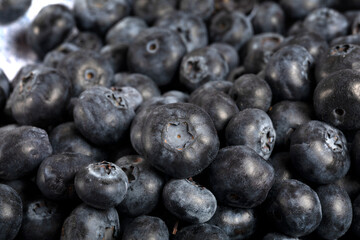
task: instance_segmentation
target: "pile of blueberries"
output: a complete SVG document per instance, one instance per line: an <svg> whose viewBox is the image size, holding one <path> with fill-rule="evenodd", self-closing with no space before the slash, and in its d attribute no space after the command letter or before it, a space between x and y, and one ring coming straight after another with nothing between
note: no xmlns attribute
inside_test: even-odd
<svg viewBox="0 0 360 240"><path fill-rule="evenodd" d="M0 69L0 240L141 240L279 240L360 239L360 2L347 0L281 0L275 1L245 0L75 0L73 10L61 4L45 6L25 31L27 44L38 56L39 62L22 67L11 82ZM26 12L32 1L0 0L0 24L8 24Z"/></svg>

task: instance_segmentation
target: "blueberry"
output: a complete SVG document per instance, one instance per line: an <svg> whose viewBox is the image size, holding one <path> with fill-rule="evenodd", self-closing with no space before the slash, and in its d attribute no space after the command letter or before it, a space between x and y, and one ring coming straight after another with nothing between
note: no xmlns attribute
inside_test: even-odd
<svg viewBox="0 0 360 240"><path fill-rule="evenodd" d="M341 178L347 173L350 167L350 158L345 137L341 131L325 123L318 121L310 121L298 127L292 135L290 149L291 160L295 170L304 178L315 183L324 184L332 183Z"/></svg>
<svg viewBox="0 0 360 240"><path fill-rule="evenodd" d="M317 188L316 191L319 197L321 204L323 216L320 224L316 231L319 236L325 239L338 239L346 233L350 227L352 220L352 206L351 201L348 195L345 190L335 185L325 185Z"/></svg>
<svg viewBox="0 0 360 240"><path fill-rule="evenodd" d="M28 240L37 239L42 240L59 239L62 225L65 217L65 213L61 207L59 203L49 201L44 198L40 198L33 200L29 201L24 204L24 210L22 224L18 236L21 239Z"/></svg>
<svg viewBox="0 0 360 240"><path fill-rule="evenodd" d="M316 65L315 73L316 75L316 82L319 83L324 79L328 78L329 76L338 71L346 69L352 69L356 71L359 71L357 66L360 61L359 54L360 56L360 46L356 45L348 44L339 44L333 46L321 55L321 58L318 60L323 64Z"/></svg>
<svg viewBox="0 0 360 240"><path fill-rule="evenodd" d="M128 67L130 71L147 75L155 81L157 85L162 86L170 83L175 75L180 64L181 59L186 52L186 49L179 35L171 30L154 27L143 30L133 42L129 46L127 58Z"/></svg>
<svg viewBox="0 0 360 240"><path fill-rule="evenodd" d="M269 61L269 60L272 55L281 45L284 41L284 37L279 34L273 33L261 33L263 34L254 35L248 42L244 48L245 56L244 61L244 65L246 72L257 73L264 69Z"/></svg>
<svg viewBox="0 0 360 240"><path fill-rule="evenodd" d="M240 12L245 14L246 13L250 13L251 11L256 9L257 1L249 0L230 0L228 1L214 0L215 2L215 10L218 11L224 10L228 12Z"/></svg>
<svg viewBox="0 0 360 240"><path fill-rule="evenodd" d="M276 134L272 124L271 120L267 114L263 111L259 109L248 108L234 115L226 127L225 134L226 141L228 145L243 145L247 146L252 149L262 157L266 160L269 158L272 152L275 145L276 138Z"/></svg>
<svg viewBox="0 0 360 240"><path fill-rule="evenodd" d="M331 41L330 46L339 45L349 44L354 45L360 45L360 35L358 34L356 35L351 35L341 36L336 38Z"/></svg>
<svg viewBox="0 0 360 240"><path fill-rule="evenodd" d="M216 226L210 224L204 223L200 224L191 225L180 230L175 236L175 240L192 240L197 239L216 240L230 240L230 239L224 231L220 228Z"/></svg>
<svg viewBox="0 0 360 240"><path fill-rule="evenodd" d="M109 61L111 65L114 72L114 73L122 71L127 69L126 62L126 58L128 47L127 45L121 43L119 44L107 45L103 47L100 51L100 53L103 57Z"/></svg>
<svg viewBox="0 0 360 240"><path fill-rule="evenodd" d="M114 76L114 79L113 86L119 87L128 86L132 87L138 90L141 94L144 101L145 101L153 97L159 97L161 93L159 89L155 83L152 79L145 75L136 73L132 74L124 73L119 73Z"/></svg>
<svg viewBox="0 0 360 240"><path fill-rule="evenodd" d="M266 81L257 76L253 74L245 74L235 80L233 85L229 92L229 94L235 101L240 111L244 110L248 108L257 108L266 111L270 108L271 103L272 99L272 92L270 87Z"/></svg>
<svg viewBox="0 0 360 240"><path fill-rule="evenodd" d="M270 189L274 182L274 170L270 164L268 163L253 150L245 146L231 146L220 150L216 158L210 166L209 175L211 189L218 201L229 206L245 208L251 208L259 205L264 202Z"/></svg>
<svg viewBox="0 0 360 240"><path fill-rule="evenodd" d="M215 9L215 1L213 0L180 0L179 3L179 9L185 12L188 12L193 15L197 16L203 19L203 20L207 20L213 13Z"/></svg>
<svg viewBox="0 0 360 240"><path fill-rule="evenodd" d="M254 209L246 209L234 208L223 206L218 206L214 215L207 223L217 226L224 230L228 236L232 239L237 240L246 239L255 233L257 221L256 215Z"/></svg>
<svg viewBox="0 0 360 240"><path fill-rule="evenodd" d="M128 16L119 21L113 26L109 29L106 35L106 43L111 45L115 44L119 44L119 43L128 45L129 44L135 40L135 39L141 32L142 31L148 27L146 23L143 19L131 16Z"/></svg>
<svg viewBox="0 0 360 240"><path fill-rule="evenodd" d="M52 124L55 124L60 121L64 112L71 95L71 82L60 71L50 68L42 67L33 70L22 78L17 84L15 88L11 94L7 103L7 108L11 109L12 115L17 122L24 125L31 125L41 127L46 127Z"/></svg>
<svg viewBox="0 0 360 240"><path fill-rule="evenodd" d="M15 21L25 14L32 2L32 0L12 0L8 1L3 1L1 2L0 11L0 24L8 24Z"/></svg>
<svg viewBox="0 0 360 240"><path fill-rule="evenodd" d="M74 0L74 15L76 19L78 27L83 30L88 30L98 32L99 34L103 34L114 24L119 20L126 16L130 13L130 8L129 4L127 0L116 0L103 2L102 0Z"/></svg>
<svg viewBox="0 0 360 240"><path fill-rule="evenodd" d="M199 185L195 182L191 180L183 179L174 179L167 182L164 187L163 192L163 203L167 210L173 214L180 219L192 223L202 223L206 222L212 218L215 213L217 206L216 197L207 189Z"/></svg>
<svg viewBox="0 0 360 240"><path fill-rule="evenodd" d="M304 47L312 56L316 61L319 61L319 59L328 49L328 45L326 41L320 36L316 33L312 32L301 32L301 33L291 36L285 39L282 46L296 44ZM316 66L319 67L321 66Z"/></svg>
<svg viewBox="0 0 360 240"><path fill-rule="evenodd" d="M188 52L192 51L199 48L206 47L208 43L208 38L207 29L205 24L202 19L194 15L189 14L184 12L173 12L164 16L156 21L155 26L160 28L169 29L174 31L178 33Z"/></svg>
<svg viewBox="0 0 360 240"><path fill-rule="evenodd" d="M157 19L169 13L171 13L175 10L177 2L176 0L154 0L150 1L146 0L135 0L134 3L133 9L135 16L137 16L143 19L148 23L152 23Z"/></svg>
<svg viewBox="0 0 360 240"><path fill-rule="evenodd" d="M0 230L1 228L0 235L0 239L13 240L16 236L21 226L23 214L23 205L21 199L14 189L4 184L0 184Z"/></svg>
<svg viewBox="0 0 360 240"><path fill-rule="evenodd" d="M273 153L269 161L269 162L272 166L274 168L275 174L275 183L279 183L284 180L291 179L295 178L295 175L293 171L291 163L290 154L289 152L278 152L274 154Z"/></svg>
<svg viewBox="0 0 360 240"><path fill-rule="evenodd" d="M131 99L121 91L113 90L98 86L99 87L94 87L84 91L76 101L73 114L74 116L74 122L77 128L87 140L95 144L100 145L112 144L118 142L124 135L130 126L131 122L135 115L135 108ZM140 97L142 96L137 92Z"/></svg>
<svg viewBox="0 0 360 240"><path fill-rule="evenodd" d="M267 1L262 3L261 3L256 10L254 18L252 20L253 27L255 33L265 33L263 32L283 33L285 28L285 14L283 10L279 4L274 2Z"/></svg>
<svg viewBox="0 0 360 240"><path fill-rule="evenodd" d="M104 59L101 55L95 52L82 50L84 51L78 51L68 54L59 65L58 69L59 69L72 81L73 87L73 96L77 97L82 92L87 89L98 85L106 87L110 87L113 77L113 71L111 66L109 62Z"/></svg>
<svg viewBox="0 0 360 240"><path fill-rule="evenodd" d="M130 131L130 136L131 144L138 154L143 155L144 153L144 148L142 140L143 132L144 134L143 129L146 123L146 119L151 112L154 107L162 105L180 102L177 98L170 96L167 97L154 97L145 102L137 111L137 113L133 120L131 124Z"/></svg>
<svg viewBox="0 0 360 240"><path fill-rule="evenodd" d="M240 66L234 69L229 73L227 79L225 80L232 82L233 82L237 79L243 75L247 73L244 66Z"/></svg>
<svg viewBox="0 0 360 240"><path fill-rule="evenodd" d="M129 216L134 217L150 213L154 209L158 203L161 196L162 190L164 184L164 180L162 176L150 166L148 162L142 157L137 155L133 155L131 156L125 156L117 160L115 163L118 166L125 172L128 177L129 185L127 192L124 199L117 207L118 213L124 213Z"/></svg>
<svg viewBox="0 0 360 240"><path fill-rule="evenodd" d="M194 90L206 82L224 80L229 72L229 67L226 61L222 57L216 49L211 47L207 47L205 48L197 49L185 55L182 60L180 67L180 82L186 86L189 90Z"/></svg>
<svg viewBox="0 0 360 240"><path fill-rule="evenodd" d="M289 180L284 180L271 191L270 196L269 204L266 211L271 220L279 231L293 237L300 237L308 234L314 231L320 224L322 217L322 212L319 198L315 191L308 186L301 182L296 180L291 179Z"/></svg>
<svg viewBox="0 0 360 240"><path fill-rule="evenodd" d="M193 104L181 103L175 103L155 107L148 116L142 130L142 142L144 150L144 156L155 168L175 178L184 178L191 177L198 174L212 162L218 152L219 146L219 140L214 126L210 117L205 111Z"/></svg>
<svg viewBox="0 0 360 240"><path fill-rule="evenodd" d="M281 100L307 100L311 97L312 91L312 81L311 70L314 63L314 59L304 47L297 45L290 45L282 48L272 55L265 69L266 80L269 84L272 90L273 98L278 101Z"/></svg>
<svg viewBox="0 0 360 240"><path fill-rule="evenodd" d="M109 162L104 161L98 163L90 164L77 172L75 176L74 185L78 196L82 200L87 204L93 207L100 209L109 209L121 203L125 196L129 184L128 179L126 175L122 169L118 166L114 164Z"/></svg>
<svg viewBox="0 0 360 240"><path fill-rule="evenodd" d="M305 17L313 11L323 6L323 0L281 0L280 3L281 6L284 10L286 14L290 17L294 19L301 19Z"/></svg>
<svg viewBox="0 0 360 240"><path fill-rule="evenodd" d="M329 42L330 41L335 38L346 34L349 24L347 20L344 15L337 11L333 9L327 8L319 8L310 13L305 19L303 25L306 30L310 32L314 32L318 34L322 37Z"/></svg>
<svg viewBox="0 0 360 240"><path fill-rule="evenodd" d="M10 180L14 179L18 179L27 175L36 169L45 158L52 154L52 147L50 144L47 133L43 130L39 128L28 126L22 126L20 127L16 127L6 130L0 130L0 139L2 139L0 146L0 179Z"/></svg>
<svg viewBox="0 0 360 240"><path fill-rule="evenodd" d="M272 106L269 110L269 116L271 119L275 129L276 133L276 142L275 140L276 147L288 149L289 148L291 135L299 126L308 122L314 118L312 106L304 102L294 101L281 101Z"/></svg>
<svg viewBox="0 0 360 240"><path fill-rule="evenodd" d="M227 63L230 71L236 68L239 64L239 57L237 52L235 48L228 44L224 43L214 43L209 46L215 48L218 52L224 59Z"/></svg>
<svg viewBox="0 0 360 240"><path fill-rule="evenodd" d="M356 86L360 83L360 72L349 69L345 69L337 72L329 76L318 84L314 92L313 100L315 112L318 119L326 122L341 129L348 130L355 130L360 128L359 115L360 110L358 109L359 105L359 98L357 97L358 91Z"/></svg>
<svg viewBox="0 0 360 240"><path fill-rule="evenodd" d="M73 210L71 214L67 217L62 227L61 234L61 240L88 239L100 240L107 239L116 239L120 234L120 226L118 214L114 208L103 210L95 209L84 204L81 204Z"/></svg>
<svg viewBox="0 0 360 240"><path fill-rule="evenodd" d="M68 122L59 125L51 131L49 137L53 150L54 154L59 153L65 153L65 152L82 154L88 156L93 159L99 161L105 157L105 153L100 149L87 142L81 134L76 128L75 124L72 122Z"/></svg>
<svg viewBox="0 0 360 240"><path fill-rule="evenodd" d="M74 184L74 180L75 176L78 171L92 163L96 162L88 156L76 153L63 153L49 156L42 162L38 170L36 182L38 187L41 191L43 195L50 199L57 200L71 200L75 199L76 195Z"/></svg>
<svg viewBox="0 0 360 240"><path fill-rule="evenodd" d="M189 101L190 103L195 104L204 109L209 115L213 121L214 124L217 131L220 131L224 129L232 117L239 112L238 108L236 104L232 98L224 92L218 91L204 87L203 86L208 85L214 82L208 82L194 91L191 95Z"/></svg>
<svg viewBox="0 0 360 240"><path fill-rule="evenodd" d="M40 11L27 30L27 42L32 48L39 56L41 58L43 58L47 52L55 48L66 39L75 25L75 21L70 9L64 5L58 4L50 5L45 7Z"/></svg>
<svg viewBox="0 0 360 240"><path fill-rule="evenodd" d="M230 44L238 50L252 37L253 33L253 28L249 19L242 13L238 11L228 12L224 11L220 11L212 17L210 26L209 28L210 38L212 42L224 42Z"/></svg>
<svg viewBox="0 0 360 240"><path fill-rule="evenodd" d="M122 239L149 239L164 240L168 240L169 238L169 234L168 229L164 222L164 221L157 217L147 216L139 216L133 220L126 226Z"/></svg>
<svg viewBox="0 0 360 240"><path fill-rule="evenodd" d="M47 53L44 58L43 62L45 66L53 68L57 68L60 62L64 59L66 55L72 52L78 51L80 48L74 44L65 42L57 47L57 48Z"/></svg>
<svg viewBox="0 0 360 240"><path fill-rule="evenodd" d="M173 97L179 100L177 101L179 102L188 102L189 100L189 96L190 98L189 94L186 93L181 91L176 90L173 90L166 92L161 96L166 97Z"/></svg>
<svg viewBox="0 0 360 240"><path fill-rule="evenodd" d="M8 78L2 69L0 67L0 88L3 90L5 97L6 95L6 99L10 94L10 83Z"/></svg>
<svg viewBox="0 0 360 240"><path fill-rule="evenodd" d="M102 48L103 44L101 38L96 34L92 32L77 32L73 34L65 41L67 42L75 45L84 50L98 51Z"/></svg>
<svg viewBox="0 0 360 240"><path fill-rule="evenodd" d="M269 233L261 240L299 240L299 238L297 238L289 237L289 236L277 233Z"/></svg>

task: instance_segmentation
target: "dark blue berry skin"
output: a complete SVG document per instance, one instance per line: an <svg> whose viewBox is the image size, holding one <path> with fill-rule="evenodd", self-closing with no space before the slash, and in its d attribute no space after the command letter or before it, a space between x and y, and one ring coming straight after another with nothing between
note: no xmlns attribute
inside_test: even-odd
<svg viewBox="0 0 360 240"><path fill-rule="evenodd" d="M301 182L296 180L291 179L283 181L272 189L269 195L269 204L266 210L269 217L269 221L272 221L275 225L277 229L283 233L293 237L299 237L310 234L312 232L319 226L322 218L322 212L319 198L315 191L308 186Z"/></svg>
<svg viewBox="0 0 360 240"><path fill-rule="evenodd" d="M32 0L19 0L21 1L15 0L11 0L13 1L3 1L0 10L0 24L8 24L18 19L22 16L23 16L30 6L32 2Z"/></svg>
<svg viewBox="0 0 360 240"><path fill-rule="evenodd" d="M216 226L210 224L204 223L200 224L191 225L182 229L178 232L176 234L174 240L192 240L197 239L216 240L230 240L230 239L224 231L220 228Z"/></svg>
<svg viewBox="0 0 360 240"><path fill-rule="evenodd" d="M142 18L144 20L148 23L153 23L156 19L160 18L165 15L175 11L176 6L177 2L176 0L156 0L152 1L144 0L136 0L138 1L134 1L133 11L134 11L135 16Z"/></svg>
<svg viewBox="0 0 360 240"><path fill-rule="evenodd" d="M238 113L239 111L237 106L233 99L227 94L223 92L209 89L203 86L212 82L208 82L193 92L190 97L189 102L198 106L204 109L208 113L212 120L214 124L217 131L220 131L224 129L232 117Z"/></svg>
<svg viewBox="0 0 360 240"><path fill-rule="evenodd" d="M130 6L128 0L119 0L104 2L101 0L74 0L74 15L77 22L78 27L83 30L88 30L96 32L100 34L104 34L109 28L119 20L130 14Z"/></svg>
<svg viewBox="0 0 360 240"><path fill-rule="evenodd" d="M289 237L289 236L277 233L269 233L261 240L299 240L299 238L297 238Z"/></svg>
<svg viewBox="0 0 360 240"><path fill-rule="evenodd" d="M176 11L178 12L173 12L168 14L157 20L154 26L161 28L173 30L179 34L186 48L187 52L190 52L196 49L206 47L208 44L208 35L206 26L202 19L194 15L189 14L185 12Z"/></svg>
<svg viewBox="0 0 360 240"><path fill-rule="evenodd" d="M179 9L183 11L199 17L203 19L204 20L206 20L211 16L215 9L215 1L213 0L180 0L179 3Z"/></svg>
<svg viewBox="0 0 360 240"><path fill-rule="evenodd" d="M43 58L47 52L55 48L66 39L75 25L75 21L72 13L70 9L64 5L58 4L54 4L45 7L40 11L31 24L27 31L27 42L40 58Z"/></svg>
<svg viewBox="0 0 360 240"><path fill-rule="evenodd" d="M169 240L169 232L167 227L163 220L157 217L147 216L139 216L130 222L125 228L124 233L122 239L132 239L136 240L145 239L168 240Z"/></svg>
<svg viewBox="0 0 360 240"><path fill-rule="evenodd" d="M267 82L256 75L252 74L245 74L235 80L233 85L229 92L229 94L235 101L240 111L244 110L248 108L255 108L260 109L267 112L270 107L272 99L272 92L270 87Z"/></svg>
<svg viewBox="0 0 360 240"><path fill-rule="evenodd" d="M249 19L242 13L238 11L227 12L225 11L220 11L212 17L209 29L210 36L211 42L222 42L227 43L231 45L238 50L253 36L253 28Z"/></svg>
<svg viewBox="0 0 360 240"><path fill-rule="evenodd" d="M227 63L223 57L219 53L215 48L209 47L199 49L195 50L185 55L182 60L180 67L180 82L184 85L190 90L194 90L200 86L208 82L213 81L225 80L226 77L229 72L229 67Z"/></svg>
<svg viewBox="0 0 360 240"><path fill-rule="evenodd" d="M161 196L162 190L164 184L164 180L162 176L150 166L150 165L143 157L136 155L129 156L125 156L117 160L115 163L118 166L125 172L128 177L129 185L127 192L124 199L117 207L118 212L126 214L127 216L134 217L147 214L151 212L155 208L158 203Z"/></svg>
<svg viewBox="0 0 360 240"><path fill-rule="evenodd" d="M310 121L315 118L314 117L312 106L306 103L297 101L281 101L272 106L269 110L268 114L271 119L276 132L276 138L275 145L279 148L288 149L290 145L291 134L295 131L297 127Z"/></svg>
<svg viewBox="0 0 360 240"><path fill-rule="evenodd" d="M177 178L186 178L194 176L198 174L208 166L214 159L219 149L219 141L215 127L210 117L206 112L196 105L185 103L177 103L159 106L153 109L147 118L142 130L142 143L144 150L144 156L154 167L172 177Z"/></svg>
<svg viewBox="0 0 360 240"><path fill-rule="evenodd" d="M295 173L294 175L291 163L290 154L289 152L278 152L274 154L269 159L269 163L271 164L274 169L275 173L275 184L279 183L284 180L291 179L295 178Z"/></svg>
<svg viewBox="0 0 360 240"><path fill-rule="evenodd" d="M236 78L237 79L243 75L247 73L244 66L240 66L234 69L229 73L227 78L225 79L230 82L235 82Z"/></svg>
<svg viewBox="0 0 360 240"><path fill-rule="evenodd" d="M23 205L21 199L15 190L8 186L4 184L0 184L0 227L1 231L0 232L0 239L9 240L13 240L16 236L20 228L22 222L23 212Z"/></svg>
<svg viewBox="0 0 360 240"><path fill-rule="evenodd" d="M277 50L284 40L284 38L282 35L274 33L264 33L253 36L244 47L244 65L246 72L251 73L257 73L264 69L273 53Z"/></svg>
<svg viewBox="0 0 360 240"><path fill-rule="evenodd" d="M74 185L78 196L82 200L87 204L93 207L100 209L109 209L116 206L121 203L125 196L129 185L129 182L127 176L122 169L118 166L112 163L103 161L98 163L90 164L77 172L75 176Z"/></svg>
<svg viewBox="0 0 360 240"><path fill-rule="evenodd" d="M58 69L62 71L72 82L73 89L72 90L72 95L77 98L83 91L94 86L101 85L99 86L110 87L113 80L113 70L110 63L103 57L99 54L92 51L83 50L70 53L59 63Z"/></svg>
<svg viewBox="0 0 360 240"><path fill-rule="evenodd" d="M216 211L214 215L207 223L217 226L224 230L229 237L234 240L240 240L248 238L255 233L255 229L257 221L255 213L253 209L246 209L234 208L223 206L218 206Z"/></svg>
<svg viewBox="0 0 360 240"><path fill-rule="evenodd" d="M312 56L316 61L318 61L322 54L326 52L327 51L329 46L328 45L326 41L320 36L316 33L312 32L301 32L301 33L287 37L281 46L296 44L304 47Z"/></svg>
<svg viewBox="0 0 360 240"><path fill-rule="evenodd" d="M315 70L316 78L316 82L319 83L323 80L327 78L334 73L341 70L348 69L352 69L356 71L359 71L356 63L360 61L360 46L356 45L348 44L339 44L333 46L321 55L321 58L318 60L323 64L317 64Z"/></svg>
<svg viewBox="0 0 360 240"><path fill-rule="evenodd" d="M135 39L140 33L142 31L148 27L146 23L143 19L131 16L129 16L124 18L118 22L113 26L110 28L106 35L106 43L111 45L114 44L119 44L119 43L127 45L131 44L131 42L135 40Z"/></svg>
<svg viewBox="0 0 360 240"><path fill-rule="evenodd" d="M11 109L12 116L19 124L36 126L44 128L55 124L61 120L71 95L71 82L58 70L52 68L40 67L42 68L35 69L19 81L10 96L7 103L7 108Z"/></svg>
<svg viewBox="0 0 360 240"><path fill-rule="evenodd" d="M275 145L276 137L276 133L270 118L265 112L259 109L249 108L236 114L230 121L226 127L225 134L226 141L228 145L244 145L254 150L258 154L266 160L269 158Z"/></svg>
<svg viewBox="0 0 360 240"><path fill-rule="evenodd" d="M345 137L341 131L325 123L318 121L310 121L298 127L292 135L290 149L291 160L295 170L304 178L312 182L322 184L327 184L332 183L341 178L347 173L350 167L350 158Z"/></svg>
<svg viewBox="0 0 360 240"><path fill-rule="evenodd" d="M2 139L0 146L0 179L9 180L18 179L30 173L38 167L45 158L52 154L52 148L47 133L43 130L39 128L27 126L23 126L21 127L17 127L7 130L0 131L0 139Z"/></svg>
<svg viewBox="0 0 360 240"><path fill-rule="evenodd" d="M101 38L96 34L92 32L78 32L73 34L65 41L77 46L78 47L84 50L98 51L102 48L103 44Z"/></svg>
<svg viewBox="0 0 360 240"><path fill-rule="evenodd" d="M228 44L224 43L214 43L209 46L215 48L224 59L227 63L230 71L237 67L239 64L239 57L237 52L235 48Z"/></svg>
<svg viewBox="0 0 360 240"><path fill-rule="evenodd" d="M153 97L159 97L161 94L160 90L152 79L145 75L136 73L132 74L126 73L119 73L114 76L114 80L112 85L118 87L128 86L132 87L136 89L141 93L143 100L144 101L146 101Z"/></svg>
<svg viewBox="0 0 360 240"><path fill-rule="evenodd" d="M324 5L323 0L281 0L280 3L281 7L283 8L285 13L290 17L294 19L301 19L307 16L308 14Z"/></svg>
<svg viewBox="0 0 360 240"><path fill-rule="evenodd" d="M49 137L51 144L53 148L53 152L54 154L67 152L72 153L77 153L85 155L97 161L105 158L105 154L103 150L94 146L86 140L76 128L75 124L72 122L68 122L59 125L51 131Z"/></svg>
<svg viewBox="0 0 360 240"><path fill-rule="evenodd" d="M114 73L116 73L127 69L126 62L126 58L128 47L127 45L121 43L119 44L107 45L103 47L100 51L100 53L103 57L109 61L112 66Z"/></svg>
<svg viewBox="0 0 360 240"><path fill-rule="evenodd" d="M360 73L354 70L346 69L337 72L329 76L318 84L314 92L313 100L314 102L314 108L317 118L343 130L356 130L360 128L359 116L360 110L357 85L360 83Z"/></svg>
<svg viewBox="0 0 360 240"><path fill-rule="evenodd" d="M186 49L179 35L171 30L154 27L155 28L144 29L133 42L129 46L127 58L128 67L130 71L143 74L148 76L154 80L159 87L170 83L175 75L180 64L181 59L186 52Z"/></svg>
<svg viewBox="0 0 360 240"><path fill-rule="evenodd" d="M161 96L166 97L173 97L179 100L177 101L179 102L187 102L189 101L189 97L191 97L187 93L176 90L173 90L166 92Z"/></svg>
<svg viewBox="0 0 360 240"><path fill-rule="evenodd" d="M352 220L352 205L351 200L349 196L345 190L335 185L324 185L317 188L316 191L319 197L321 204L323 216L320 224L316 231L319 236L325 239L338 239L346 233L350 227Z"/></svg>
<svg viewBox="0 0 360 240"><path fill-rule="evenodd" d="M303 26L306 30L310 32L314 32L318 34L322 37L329 42L333 39L342 35L346 35L349 25L347 20L344 15L337 11L333 9L327 8L320 8L315 10L308 15L307 16L304 21Z"/></svg>
<svg viewBox="0 0 360 240"><path fill-rule="evenodd" d="M137 111L137 113L133 120L131 124L130 131L130 136L131 144L138 154L143 155L144 155L144 148L142 140L143 132L144 134L143 129L146 123L146 120L149 114L151 113L152 109L156 107L161 105L175 103L180 102L180 100L179 99L172 96L169 96L165 97L155 97L151 98L142 105Z"/></svg>
<svg viewBox="0 0 360 240"><path fill-rule="evenodd" d="M79 47L71 43L64 42L64 43L58 46L58 47L53 50L48 52L45 56L43 60L43 64L48 67L53 68L57 68L60 62L64 59L66 55L72 52L77 51L80 49Z"/></svg>
<svg viewBox="0 0 360 240"><path fill-rule="evenodd" d="M253 27L255 33L262 33L267 32L278 33L280 34L284 32L285 26L285 14L283 10L279 4L274 2L267 1L260 4L259 5L252 20Z"/></svg>
<svg viewBox="0 0 360 240"><path fill-rule="evenodd" d="M23 218L20 230L18 235L19 239L30 240L36 239L41 240L52 240L59 239L63 222L66 216L60 204L55 202L52 202L44 198L38 198L34 200L28 201L24 204L24 209Z"/></svg>
<svg viewBox="0 0 360 240"><path fill-rule="evenodd" d="M265 69L265 79L269 84L272 90L273 97L276 101L285 100L295 100L299 101L304 100L308 100L312 94L312 81L311 70L314 63L314 59L304 47L297 45L290 45L282 48L272 55Z"/></svg>
<svg viewBox="0 0 360 240"><path fill-rule="evenodd" d="M76 101L73 113L75 125L85 138L91 142L98 145L104 145L116 143L122 138L130 126L131 122L135 115L135 109L132 105L131 99L120 91L108 89L104 87L97 86L84 91Z"/></svg>
<svg viewBox="0 0 360 240"><path fill-rule="evenodd" d="M92 163L96 161L88 156L76 153L63 153L49 156L43 161L38 169L37 174L36 182L38 187L44 196L50 199L55 200L72 200L76 198L76 194L74 186L74 180L75 176L78 171Z"/></svg>
<svg viewBox="0 0 360 240"><path fill-rule="evenodd" d="M167 210L180 219L194 224L197 223L203 223L209 221L215 213L217 206L217 202L215 196L207 189L199 185L193 181L185 179L174 179L167 182L164 187L162 195L163 199L163 203Z"/></svg>
<svg viewBox="0 0 360 240"><path fill-rule="evenodd" d="M85 204L82 204L75 208L72 212L67 218L64 223L61 232L61 240L88 239L100 240L107 239L117 239L120 234L120 226L118 214L114 207L106 210L95 209Z"/></svg>
<svg viewBox="0 0 360 240"><path fill-rule="evenodd" d="M268 193L274 182L274 170L270 164L268 163L253 150L245 146L231 146L220 150L216 158L210 166L209 177L211 189L218 201L229 206L244 208L252 208L262 203L266 198Z"/></svg>
<svg viewBox="0 0 360 240"><path fill-rule="evenodd" d="M6 98L10 95L10 89L11 91L10 84L8 77L5 74L3 70L0 67L0 89L2 89Z"/></svg>

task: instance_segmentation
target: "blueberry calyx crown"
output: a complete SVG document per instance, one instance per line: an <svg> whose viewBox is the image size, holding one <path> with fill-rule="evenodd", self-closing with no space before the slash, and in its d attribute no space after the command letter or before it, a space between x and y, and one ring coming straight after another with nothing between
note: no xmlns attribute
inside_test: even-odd
<svg viewBox="0 0 360 240"><path fill-rule="evenodd" d="M327 131L325 135L325 141L329 148L334 152L342 152L343 150L343 144L339 136L335 133L331 131Z"/></svg>
<svg viewBox="0 0 360 240"><path fill-rule="evenodd" d="M116 167L112 163L105 161L101 161L103 162L97 163L94 164L94 168L100 170L101 172L105 172L108 176L109 175L113 172L112 171L116 169Z"/></svg>
<svg viewBox="0 0 360 240"><path fill-rule="evenodd" d="M265 127L261 132L260 140L261 144L261 151L266 154L267 154L272 151L273 146L275 138L271 131L269 127Z"/></svg>
<svg viewBox="0 0 360 240"><path fill-rule="evenodd" d="M127 109L127 105L125 99L117 94L116 95L113 91L112 93L108 93L106 96L111 102L115 107L123 109Z"/></svg>
<svg viewBox="0 0 360 240"><path fill-rule="evenodd" d="M172 121L165 125L165 126L162 132L162 136L163 142L172 148L177 149L175 150L181 151L183 150L194 141L195 137L194 136L190 131L189 124L185 121Z"/></svg>

